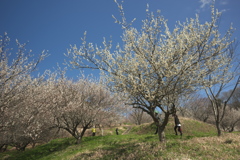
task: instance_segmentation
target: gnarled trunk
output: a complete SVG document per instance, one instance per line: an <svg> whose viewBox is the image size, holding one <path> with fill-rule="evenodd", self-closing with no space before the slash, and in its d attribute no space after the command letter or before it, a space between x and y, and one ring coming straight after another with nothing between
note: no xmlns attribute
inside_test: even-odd
<svg viewBox="0 0 240 160"><path fill-rule="evenodd" d="M158 134L159 140L160 142L164 142L166 140L165 137L164 128L160 125L158 125Z"/></svg>
<svg viewBox="0 0 240 160"><path fill-rule="evenodd" d="M169 119L169 114L167 113L165 113L165 115L164 119L162 123L158 121L157 123L156 121L156 124L158 128L158 134L159 140L160 142L164 142L166 139L165 140L165 135L164 131Z"/></svg>

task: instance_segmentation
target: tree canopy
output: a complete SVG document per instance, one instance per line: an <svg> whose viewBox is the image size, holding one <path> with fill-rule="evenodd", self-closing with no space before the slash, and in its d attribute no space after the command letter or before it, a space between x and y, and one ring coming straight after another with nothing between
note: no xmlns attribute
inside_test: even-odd
<svg viewBox="0 0 240 160"><path fill-rule="evenodd" d="M165 115L165 119L161 125L162 128L160 134L164 129L167 123L169 115L176 112L176 108L175 103L181 95L185 95L202 88L211 86L223 80L219 72L227 67L231 59L229 47L234 41L231 37L234 29L230 26L228 31L220 35L218 23L221 13L212 6L211 15L211 21L203 23L200 22L198 14L195 18L187 19L184 23L178 22L175 28L171 31L167 24L167 20L157 11L156 17L147 7L147 17L143 22L141 29L133 28L132 22L127 24L122 4L117 3L122 19L118 20L114 17L118 23L122 26L123 31L122 42L117 45L115 49L112 46L112 42L104 39L102 46L94 45L86 41L86 32L82 40L82 44L79 48L74 44L68 51L67 56L71 58L70 63L74 68L82 68L99 69L105 77L107 83L113 91L125 93L130 99L130 103L135 107L139 108L151 115L158 126L159 122L154 114L154 109L159 108Z"/></svg>

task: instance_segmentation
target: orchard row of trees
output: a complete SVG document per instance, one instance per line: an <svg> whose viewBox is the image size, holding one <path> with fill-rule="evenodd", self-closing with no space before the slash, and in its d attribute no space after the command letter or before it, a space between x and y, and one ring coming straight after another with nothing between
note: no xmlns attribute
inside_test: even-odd
<svg viewBox="0 0 240 160"><path fill-rule="evenodd" d="M71 135L76 138L77 143L80 143L83 136L86 130L94 125L100 126L118 122L121 115L124 110L124 106L123 101L119 95L111 93L105 86L86 78L82 78L76 81L67 79L64 71L57 71L53 73L46 71L46 74L33 78L31 75L40 61L48 55L44 52L35 60L31 60L32 53L26 52L24 44L17 43L18 47L17 55L10 55L8 44L10 40L6 34L0 39L0 53L1 57L0 62L0 88L1 92L0 113L0 149L5 150L8 145L14 146L19 150L25 150L27 145L41 142L45 142L52 138L56 134L59 129L65 130Z"/></svg>

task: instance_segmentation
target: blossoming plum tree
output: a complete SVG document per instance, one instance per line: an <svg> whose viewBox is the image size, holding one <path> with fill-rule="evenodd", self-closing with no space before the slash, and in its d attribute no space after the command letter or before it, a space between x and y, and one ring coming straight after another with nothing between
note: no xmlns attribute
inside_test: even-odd
<svg viewBox="0 0 240 160"><path fill-rule="evenodd" d="M54 89L51 92L53 96L52 103L52 114L54 118L53 127L65 130L73 136L77 140L76 143L81 143L82 138L87 129L92 127L97 124L102 124L97 120L102 119L112 112L116 113L115 112L118 107L122 102L118 100L119 96L118 98L116 94L111 94L105 87L101 85L86 79L81 79L76 82L74 82L65 78L58 79Z"/></svg>
<svg viewBox="0 0 240 160"><path fill-rule="evenodd" d="M36 59L31 52L26 50L26 44L22 44L16 41L17 46L16 53L10 53L16 50L9 48L10 39L7 35L7 32L2 36L0 36L0 134L2 135L0 139L0 150L8 145L10 141L9 137L10 137L9 131L11 130L16 131L17 122L20 122L20 119L13 118L14 114L14 110L18 113L17 107L23 100L22 98L26 92L26 91L31 83L31 78L32 80L31 74L36 68L41 61L47 56L47 52L43 51ZM21 123L24 124L24 122Z"/></svg>
<svg viewBox="0 0 240 160"><path fill-rule="evenodd" d="M86 42L86 32L82 40L82 45L79 47L73 44L66 55L70 60L70 65L75 68L80 68L99 69L104 77L107 83L112 90L116 92L124 92L130 99L129 104L136 108L139 108L150 115L158 127L159 140L164 142L164 129L168 122L170 115L176 112L176 102L181 95L185 95L207 86L218 83L219 80L218 71L224 68L230 60L228 47L234 42L231 38L233 30L232 26L224 35L219 33L218 20L221 13L216 10L212 6L211 17L211 21L201 24L197 14L195 19L188 19L183 23L178 22L175 28L171 31L167 24L167 20L158 11L156 16L147 8L147 17L143 22L141 29L133 27L132 22L127 24L122 5L116 2L120 11L122 17L121 21L115 18L117 23L121 24L123 30L122 43L117 45L115 49L112 48L112 42L104 39L102 47ZM153 112L160 109L164 117L161 122ZM207 77L211 74L213 75L210 81Z"/></svg>

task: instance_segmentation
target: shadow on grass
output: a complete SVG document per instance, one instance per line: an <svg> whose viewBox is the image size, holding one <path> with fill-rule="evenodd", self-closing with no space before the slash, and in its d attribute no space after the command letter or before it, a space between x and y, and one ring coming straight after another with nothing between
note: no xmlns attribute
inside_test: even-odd
<svg viewBox="0 0 240 160"><path fill-rule="evenodd" d="M144 138L144 141L148 141L153 140L154 137L152 136L148 136Z"/></svg>
<svg viewBox="0 0 240 160"><path fill-rule="evenodd" d="M137 150L139 146L138 144L132 143L126 143L122 144L118 142L112 142L112 143L105 147L100 148L102 149L97 149L90 151L92 152L84 153L75 158L74 160L86 159L91 158L89 159L96 157L96 155L98 160L103 159L103 160L108 159L116 159L116 157L121 157L125 155L133 152Z"/></svg>
<svg viewBox="0 0 240 160"><path fill-rule="evenodd" d="M187 138L186 139L188 140L194 138L194 136L189 135L185 137Z"/></svg>
<svg viewBox="0 0 240 160"><path fill-rule="evenodd" d="M88 137L83 137L82 142L82 143L94 141L100 139L98 138L102 138L104 136L90 136ZM104 137L109 137L110 136L106 136Z"/></svg>
<svg viewBox="0 0 240 160"><path fill-rule="evenodd" d="M7 159L8 160L36 160L47 156L55 152L59 151L64 150L69 146L74 144L75 143L75 139L71 138L66 138L62 139L57 139L53 140L48 143L43 145L37 146L35 148L31 149L27 149L23 152L17 151L12 151L7 154L9 155Z"/></svg>

